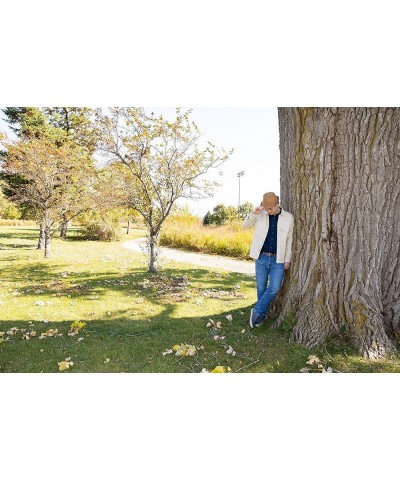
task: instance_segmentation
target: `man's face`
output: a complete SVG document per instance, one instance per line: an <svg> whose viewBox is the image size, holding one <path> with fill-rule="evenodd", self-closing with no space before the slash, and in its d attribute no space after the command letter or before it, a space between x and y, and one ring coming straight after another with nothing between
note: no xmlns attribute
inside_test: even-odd
<svg viewBox="0 0 400 480"><path fill-rule="evenodd" d="M275 214L279 213L279 205L277 202L277 204L273 206L268 208L264 208L269 215L277 215Z"/></svg>

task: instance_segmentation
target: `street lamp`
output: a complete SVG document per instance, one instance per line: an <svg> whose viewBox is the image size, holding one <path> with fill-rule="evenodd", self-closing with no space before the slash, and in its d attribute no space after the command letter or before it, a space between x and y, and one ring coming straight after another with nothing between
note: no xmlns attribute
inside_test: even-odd
<svg viewBox="0 0 400 480"><path fill-rule="evenodd" d="M240 203L240 179L244 174L245 172L243 171L239 171L241 172L238 172L237 176L239 180L239 189L238 206L238 220L240 217L239 211Z"/></svg>

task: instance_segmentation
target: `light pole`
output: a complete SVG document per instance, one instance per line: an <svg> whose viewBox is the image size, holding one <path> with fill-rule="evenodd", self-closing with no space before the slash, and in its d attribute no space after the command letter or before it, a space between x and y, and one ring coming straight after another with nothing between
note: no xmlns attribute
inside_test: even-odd
<svg viewBox="0 0 400 480"><path fill-rule="evenodd" d="M244 174L245 172L243 171L239 171L241 172L238 172L237 176L239 180L239 189L238 206L238 220L240 217L239 209L240 207L240 179Z"/></svg>

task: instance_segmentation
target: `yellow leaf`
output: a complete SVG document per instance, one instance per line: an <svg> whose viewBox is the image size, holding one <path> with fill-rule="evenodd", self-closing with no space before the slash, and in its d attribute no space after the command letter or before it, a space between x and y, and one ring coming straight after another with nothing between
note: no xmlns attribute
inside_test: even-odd
<svg viewBox="0 0 400 480"><path fill-rule="evenodd" d="M59 371L63 371L64 370L69 369L70 363L66 361L61 361L63 362L58 362L59 367Z"/></svg>
<svg viewBox="0 0 400 480"><path fill-rule="evenodd" d="M209 373L226 373L224 367L222 366L217 366Z"/></svg>

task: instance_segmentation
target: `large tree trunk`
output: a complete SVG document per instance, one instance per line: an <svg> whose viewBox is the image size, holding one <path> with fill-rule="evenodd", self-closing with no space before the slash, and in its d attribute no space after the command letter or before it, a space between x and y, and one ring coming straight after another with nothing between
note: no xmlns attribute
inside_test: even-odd
<svg viewBox="0 0 400 480"><path fill-rule="evenodd" d="M374 358L395 350L395 338L400 331L400 108L279 108L281 171L281 195L283 207L295 215L292 265L275 308L280 314L277 323L281 322L287 313L295 312L297 322L292 333L293 340L309 347L315 346L332 334L341 330L347 331L353 343L365 357Z"/></svg>

